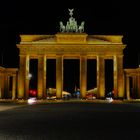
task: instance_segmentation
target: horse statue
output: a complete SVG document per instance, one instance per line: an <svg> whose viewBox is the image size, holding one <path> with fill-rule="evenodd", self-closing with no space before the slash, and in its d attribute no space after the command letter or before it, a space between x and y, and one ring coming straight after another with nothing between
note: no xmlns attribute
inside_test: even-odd
<svg viewBox="0 0 140 140"><path fill-rule="evenodd" d="M78 30L80 33L84 32L84 26L85 22L84 21L80 23L82 24L79 26Z"/></svg>
<svg viewBox="0 0 140 140"><path fill-rule="evenodd" d="M70 24L71 23L67 22L66 27L66 32L69 32L70 30Z"/></svg>
<svg viewBox="0 0 140 140"><path fill-rule="evenodd" d="M66 28L66 32L77 32L77 27L78 29L77 25L77 21L75 21L75 18L71 17L70 17L68 22L67 23Z"/></svg>
<svg viewBox="0 0 140 140"><path fill-rule="evenodd" d="M65 26L64 26L62 21L60 21L60 32L65 32Z"/></svg>

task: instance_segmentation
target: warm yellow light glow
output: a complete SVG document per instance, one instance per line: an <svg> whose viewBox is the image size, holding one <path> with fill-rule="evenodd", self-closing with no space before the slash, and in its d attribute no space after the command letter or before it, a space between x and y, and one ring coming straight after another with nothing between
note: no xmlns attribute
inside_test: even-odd
<svg viewBox="0 0 140 140"><path fill-rule="evenodd" d="M62 44L69 43L86 43L87 36L88 35L84 33L78 34L73 34L67 33L69 34L56 34L56 39L57 43L64 43Z"/></svg>
<svg viewBox="0 0 140 140"><path fill-rule="evenodd" d="M52 58L56 60L56 94L57 98L62 98L63 88L63 59L80 59L80 86L81 98L85 98L86 94L87 82L87 59L97 59L97 98L105 98L105 71L104 73L105 68L104 64L106 59L113 59L114 63L114 90L116 90L119 97L124 97L123 80L125 80L120 78L123 77L123 69L122 65L123 59L123 49L127 46L122 43L122 36L118 35L88 35L84 33L59 33L55 35L21 35L21 43L16 45L20 50L20 57L19 84L20 84L18 89L19 91L19 96L26 96L23 94L29 94L25 92L28 91L28 82L25 78L29 72L27 65L26 67L27 61L27 55L28 59L33 58L38 58L38 87L37 85L38 90L37 94L38 98L43 98L46 90L46 70L47 72L46 63L46 59ZM24 87L26 90L19 90Z"/></svg>

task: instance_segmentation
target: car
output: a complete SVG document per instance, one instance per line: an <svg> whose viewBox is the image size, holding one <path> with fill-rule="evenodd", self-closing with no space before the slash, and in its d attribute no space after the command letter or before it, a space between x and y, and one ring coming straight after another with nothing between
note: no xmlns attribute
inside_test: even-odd
<svg viewBox="0 0 140 140"><path fill-rule="evenodd" d="M86 93L86 98L87 100L91 100L96 99L96 96L94 94L90 93L88 93L87 95Z"/></svg>
<svg viewBox="0 0 140 140"><path fill-rule="evenodd" d="M97 88L95 88L88 90L86 93L86 98L87 100L91 100L96 99L97 92Z"/></svg>
<svg viewBox="0 0 140 140"><path fill-rule="evenodd" d="M37 103L37 101L36 97L32 97L27 100L28 104L31 104L29 105Z"/></svg>
<svg viewBox="0 0 140 140"><path fill-rule="evenodd" d="M32 97L36 97L37 95L37 90L35 89L30 89L29 92L29 96Z"/></svg>
<svg viewBox="0 0 140 140"><path fill-rule="evenodd" d="M47 99L50 100L56 100L56 96L47 96Z"/></svg>
<svg viewBox="0 0 140 140"><path fill-rule="evenodd" d="M71 97L71 93L64 91L62 93L62 98L65 99L70 99Z"/></svg>
<svg viewBox="0 0 140 140"><path fill-rule="evenodd" d="M48 88L47 91L47 99L54 100L52 99L56 99L56 89L54 88ZM71 93L64 91L62 91L62 98L65 99L69 99L71 97Z"/></svg>

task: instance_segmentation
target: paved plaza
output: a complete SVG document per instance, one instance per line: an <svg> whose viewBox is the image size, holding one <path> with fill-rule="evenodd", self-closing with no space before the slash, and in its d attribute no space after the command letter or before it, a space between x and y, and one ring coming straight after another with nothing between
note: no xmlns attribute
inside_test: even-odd
<svg viewBox="0 0 140 140"><path fill-rule="evenodd" d="M43 103L44 102L30 105L26 103L12 103L0 102L0 140L73 140L89 140L93 139L97 140L112 139L119 140L117 139L130 140L135 139L139 136L140 126L140 120L139 122L140 114L140 103L134 103L114 102L110 103L104 102L97 102L87 101L89 102L83 101L64 101L66 102L58 101L55 102Z"/></svg>

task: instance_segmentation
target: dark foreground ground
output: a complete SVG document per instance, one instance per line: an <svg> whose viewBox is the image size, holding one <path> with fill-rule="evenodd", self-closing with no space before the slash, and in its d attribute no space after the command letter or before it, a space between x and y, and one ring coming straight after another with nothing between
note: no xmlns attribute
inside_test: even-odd
<svg viewBox="0 0 140 140"><path fill-rule="evenodd" d="M140 139L140 103L135 104L121 103L95 103L89 102L91 103L83 102L67 102L65 103L39 104L33 105L29 105L25 104L21 105L12 104L13 108L5 110L0 110L0 140L106 140L104 139L111 140L133 140ZM8 103L0 104L0 109L4 106L8 106Z"/></svg>

